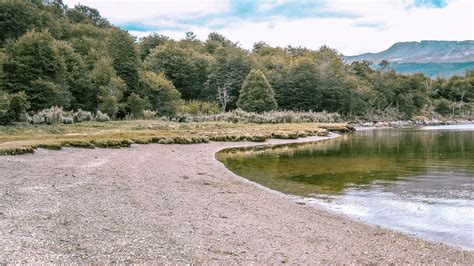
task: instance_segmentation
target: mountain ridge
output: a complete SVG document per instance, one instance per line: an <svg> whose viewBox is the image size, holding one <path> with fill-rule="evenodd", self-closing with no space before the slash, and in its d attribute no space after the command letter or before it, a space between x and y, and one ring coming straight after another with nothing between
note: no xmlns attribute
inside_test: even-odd
<svg viewBox="0 0 474 266"><path fill-rule="evenodd" d="M350 62L363 60L376 61L386 60L390 62L417 63L441 63L439 62L454 63L469 62L474 61L474 40L454 41L443 41L423 40L425 41L413 42L399 42L394 44L387 49L378 53L367 53L359 55L345 57L346 61Z"/></svg>
<svg viewBox="0 0 474 266"><path fill-rule="evenodd" d="M435 76L448 77L454 75L462 75L469 70L474 69L474 40L454 41L446 41L424 40L423 41L403 42L399 42L394 44L387 49L377 53L368 53L352 56L345 56L345 61L349 63L356 61L368 60L375 66L381 61L385 60L389 62L391 67L396 71L402 73L422 73L429 76ZM437 72L435 66L440 66Z"/></svg>

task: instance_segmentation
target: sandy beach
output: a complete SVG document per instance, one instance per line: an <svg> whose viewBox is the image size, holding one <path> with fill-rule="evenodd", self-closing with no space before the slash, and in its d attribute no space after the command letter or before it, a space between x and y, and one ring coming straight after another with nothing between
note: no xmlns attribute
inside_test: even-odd
<svg viewBox="0 0 474 266"><path fill-rule="evenodd" d="M134 145L130 148L118 149L84 149L66 148L60 151L37 150L35 154L0 157L0 263L172 263L225 264L268 264L281 263L302 264L325 263L451 263L474 264L474 252L423 240L408 235L359 222L304 203L301 199L272 191L232 173L213 157L217 151L229 147L257 145L253 143L212 142L207 144L181 145ZM272 140L271 144L308 140ZM325 137L314 137L309 140L321 140Z"/></svg>

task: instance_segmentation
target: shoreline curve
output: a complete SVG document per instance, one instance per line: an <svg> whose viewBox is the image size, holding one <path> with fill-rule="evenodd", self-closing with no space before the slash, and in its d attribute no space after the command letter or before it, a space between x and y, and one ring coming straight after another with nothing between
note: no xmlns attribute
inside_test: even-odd
<svg viewBox="0 0 474 266"><path fill-rule="evenodd" d="M204 144L184 145L164 145L158 144L136 145L126 149L90 149L68 148L59 151L39 150L34 154L0 157L1 176L0 181L0 234L3 248L0 252L0 263L132 263L267 264L286 263L301 264L324 263L474 263L474 253L444 244L431 242L398 232L352 220L324 209L301 204L271 190L234 174L215 158L215 153L226 148L257 145L249 142L213 142ZM287 140L270 140L274 145L292 142ZM309 139L298 139L303 143Z"/></svg>
<svg viewBox="0 0 474 266"><path fill-rule="evenodd" d="M319 210L331 213L356 222L394 232L403 234L409 237L412 237L435 244L439 243L451 247L471 252L474 252L474 249L464 246L451 244L424 238L412 233L399 230L374 223L367 222L343 213L337 212L328 208L321 204L314 198L289 194L284 193L267 187L240 175L236 174L226 167L224 163L221 162L214 156L217 161L222 164L223 167L231 173L241 178L246 182L249 182L257 187L266 191L286 198L299 204L306 204ZM292 140L275 140L278 142L270 144L274 146L282 146L294 144L303 144L330 140L341 136L340 134L330 133L330 137L316 137L300 138ZM256 144L258 145L239 146L224 148L216 152L215 155L218 153L229 149L250 148L265 146L265 144ZM389 129L391 128L378 128L374 127L370 128L361 128L363 129L356 128L357 130L368 131L366 130Z"/></svg>

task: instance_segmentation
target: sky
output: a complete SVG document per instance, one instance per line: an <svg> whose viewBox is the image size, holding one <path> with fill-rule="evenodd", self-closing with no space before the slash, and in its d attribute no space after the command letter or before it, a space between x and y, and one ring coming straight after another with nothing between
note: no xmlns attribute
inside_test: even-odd
<svg viewBox="0 0 474 266"><path fill-rule="evenodd" d="M210 32L217 32L247 49L251 49L256 42L263 41L273 46L301 46L316 49L324 45L334 48L346 55L354 55L367 52L378 52L386 49L396 42L405 41L438 40L474 40L474 0L263 0L259 1L245 0L82 0L63 0L70 8L78 3L98 9L103 17L137 37L143 37L155 32L176 39L184 38L186 32L192 31L198 39L205 40Z"/></svg>

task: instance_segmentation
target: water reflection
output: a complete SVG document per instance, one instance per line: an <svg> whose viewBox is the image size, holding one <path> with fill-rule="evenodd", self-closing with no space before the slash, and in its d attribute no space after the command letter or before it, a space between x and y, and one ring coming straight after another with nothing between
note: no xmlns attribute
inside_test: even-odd
<svg viewBox="0 0 474 266"><path fill-rule="evenodd" d="M474 249L474 203L474 132L469 125L466 131L460 129L440 128L436 130L399 130L395 129L383 130L361 131L324 142L282 146L238 149L231 149L218 153L217 158L235 173L275 190L289 194L329 199L319 202L334 210L357 217L367 221L418 234L425 237Z"/></svg>
<svg viewBox="0 0 474 266"><path fill-rule="evenodd" d="M333 140L315 143L258 148L232 149L221 152L217 156L229 169L238 174L277 190L293 194L305 196L316 193L331 194L341 194L346 187L367 185L376 180L394 181L412 176L442 176L446 177L459 176L472 178L474 170L474 132L405 130L375 130L371 131L361 131L353 134L349 134Z"/></svg>

